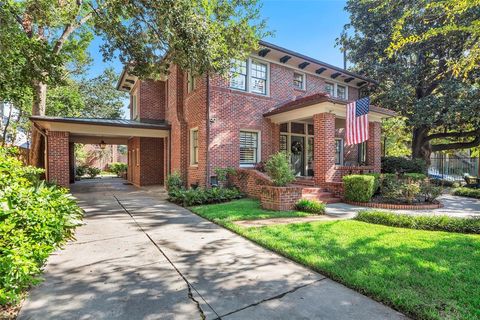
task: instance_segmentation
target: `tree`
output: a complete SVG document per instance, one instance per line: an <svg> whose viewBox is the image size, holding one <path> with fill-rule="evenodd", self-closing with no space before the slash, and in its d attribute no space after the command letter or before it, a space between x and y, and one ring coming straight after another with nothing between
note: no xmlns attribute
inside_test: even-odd
<svg viewBox="0 0 480 320"><path fill-rule="evenodd" d="M258 21L259 11L257 0L213 0L209 1L187 0L64 0L27 0L21 1L5 0L0 3L0 27L2 55L6 50L8 59L1 59L0 69L7 68L7 75L19 75L18 82L31 88L33 94L32 115L45 115L47 106L47 85L57 85L66 79L65 75L89 60L86 50L94 32L103 37L107 41L102 49L105 58L109 59L118 53L122 62L130 64L131 72L139 76L155 77L168 71L170 64L174 63L184 70L190 70L198 74L212 71L224 73L230 68L232 58L243 58L256 47L265 27L264 21ZM33 129L30 160L33 165L37 165L40 158L40 134ZM13 58L21 57L19 63Z"/></svg>
<svg viewBox="0 0 480 320"><path fill-rule="evenodd" d="M112 68L107 68L102 74L92 79L83 79L79 84L79 91L83 97L84 107L81 113L81 117L94 118L121 118L123 114L122 108L127 97L127 94L116 89L116 83L118 79L118 76Z"/></svg>
<svg viewBox="0 0 480 320"><path fill-rule="evenodd" d="M385 156L398 156L402 157L411 155L411 137L409 134L409 129L405 123L406 119L401 117L394 117L386 120L382 123L382 131L384 135L385 151Z"/></svg>
<svg viewBox="0 0 480 320"><path fill-rule="evenodd" d="M405 43L398 51L388 54L391 47L398 37L398 26L402 24L402 30L411 34L423 35L429 32L434 26L446 24L448 19L441 17L433 23L428 19L428 4L436 1L400 0L365 0L357 1L349 0L346 8L350 14L350 23L346 25L338 42L347 52L348 59L353 63L356 70L380 81L379 86L370 90L374 102L396 111L407 119L406 125L412 130L412 157L428 161L432 151L440 151L465 148L471 148L480 144L480 89L476 71L471 71L465 76L456 76L448 62L461 60L471 43L463 34L451 33L444 34L440 33L433 37L428 37L420 42ZM478 17L478 5L464 17L474 22ZM414 18L405 19L411 12L415 13Z"/></svg>

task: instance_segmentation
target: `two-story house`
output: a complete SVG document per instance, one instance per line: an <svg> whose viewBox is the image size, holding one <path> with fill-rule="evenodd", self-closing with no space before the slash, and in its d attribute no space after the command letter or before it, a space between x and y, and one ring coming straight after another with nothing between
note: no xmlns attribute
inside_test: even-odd
<svg viewBox="0 0 480 320"><path fill-rule="evenodd" d="M229 78L216 75L195 78L175 66L171 66L169 74L157 81L140 79L128 73L128 67L123 70L117 88L130 93L130 120L32 118L33 122L48 135L62 135L58 131L67 131L67 138L64 133L62 148L76 142L93 143L124 143L128 144L128 180L137 185L162 184L169 173L178 171L188 185L209 186L215 179L215 168L235 167L252 168L275 152L285 151L291 154L291 160L296 176L309 184L327 188L339 183L345 173L379 171L381 154L381 121L395 113L383 108L371 106L369 116L369 139L366 143L346 147L344 142L346 103L360 97L363 87L376 84L374 80L328 64L281 47L262 41L258 52L254 52L246 61L238 61ZM50 169L50 180L58 180L59 176ZM50 166L58 167L58 160L47 160ZM72 124L78 127L73 132ZM49 143L54 148L55 140Z"/></svg>

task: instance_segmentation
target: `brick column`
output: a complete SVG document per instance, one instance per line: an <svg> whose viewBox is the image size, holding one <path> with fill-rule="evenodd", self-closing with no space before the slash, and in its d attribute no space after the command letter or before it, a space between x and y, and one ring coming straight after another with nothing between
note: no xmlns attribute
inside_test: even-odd
<svg viewBox="0 0 480 320"><path fill-rule="evenodd" d="M47 133L48 138L47 151L48 164L47 169L48 171L47 176L49 182L53 182L64 187L68 187L70 179L69 140L69 132L55 131L51 131Z"/></svg>
<svg viewBox="0 0 480 320"><path fill-rule="evenodd" d="M367 142L367 164L374 167L374 172L380 173L381 169L381 122L369 122L369 138Z"/></svg>
<svg viewBox="0 0 480 320"><path fill-rule="evenodd" d="M314 131L314 180L316 185L321 185L326 182L331 182L335 172L335 115L330 113L322 113L313 115Z"/></svg>

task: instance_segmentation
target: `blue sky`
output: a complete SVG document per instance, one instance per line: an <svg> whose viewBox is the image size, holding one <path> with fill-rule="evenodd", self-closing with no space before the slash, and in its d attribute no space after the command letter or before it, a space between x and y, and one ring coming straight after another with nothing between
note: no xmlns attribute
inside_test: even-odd
<svg viewBox="0 0 480 320"><path fill-rule="evenodd" d="M267 19L268 29L275 32L275 36L264 39L273 43L337 66L343 66L343 57L338 47L335 47L335 40L340 34L344 24L348 22L348 14L344 11L345 1L337 0L263 0L262 16ZM94 77L102 73L106 67L111 66L119 73L123 67L118 60L103 62L99 48L102 42L101 38L95 38L89 49L94 62L89 70L88 77Z"/></svg>

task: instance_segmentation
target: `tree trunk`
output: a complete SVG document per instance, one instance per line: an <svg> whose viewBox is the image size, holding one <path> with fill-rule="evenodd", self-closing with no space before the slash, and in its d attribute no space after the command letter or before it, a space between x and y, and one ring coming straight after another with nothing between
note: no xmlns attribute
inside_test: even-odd
<svg viewBox="0 0 480 320"><path fill-rule="evenodd" d="M34 99L32 107L32 116L45 116L46 104L47 84L40 81L36 81L33 83L34 91ZM33 166L38 166L40 162L40 158L42 154L41 145L41 141L42 137L36 128L32 126L31 137L31 143L29 155L29 163Z"/></svg>
<svg viewBox="0 0 480 320"><path fill-rule="evenodd" d="M418 127L414 127L412 135L412 159L423 159L429 166L430 162L431 148L430 142L426 140L429 130L429 128L425 126Z"/></svg>

